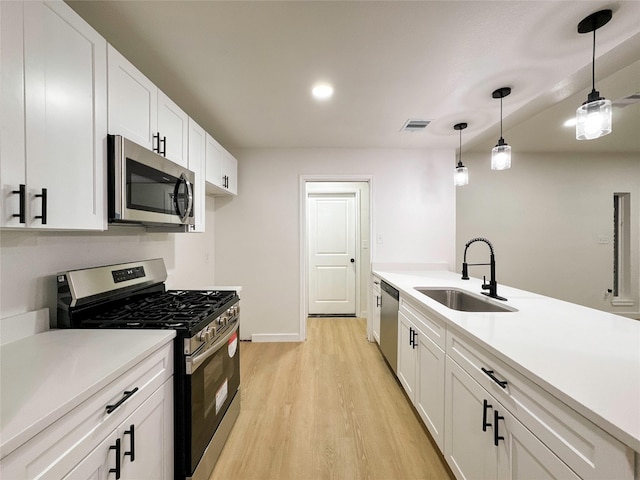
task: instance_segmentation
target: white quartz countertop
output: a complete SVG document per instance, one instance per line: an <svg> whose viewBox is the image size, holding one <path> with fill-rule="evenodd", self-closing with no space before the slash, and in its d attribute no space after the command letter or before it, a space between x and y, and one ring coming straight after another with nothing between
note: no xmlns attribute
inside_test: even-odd
<svg viewBox="0 0 640 480"><path fill-rule="evenodd" d="M60 418L153 352L175 338L175 330L82 330L72 329L67 330L53 330L24 338L0 347L0 458L2 458Z"/></svg>
<svg viewBox="0 0 640 480"><path fill-rule="evenodd" d="M415 287L453 287L475 293L481 292L481 280L472 278L464 282L457 273L440 271L407 272L376 271L372 273L398 289L402 295L423 306L446 322L448 326L469 337L548 392L636 451L640 453L640 321L596 310L498 284L498 294L507 298L507 302L491 301L516 308L518 312L484 313L460 312L448 308L415 290Z"/></svg>

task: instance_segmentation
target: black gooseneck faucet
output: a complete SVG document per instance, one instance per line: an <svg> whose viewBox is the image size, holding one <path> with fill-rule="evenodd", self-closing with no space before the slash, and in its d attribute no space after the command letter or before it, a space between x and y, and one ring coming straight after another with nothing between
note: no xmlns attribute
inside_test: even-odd
<svg viewBox="0 0 640 480"><path fill-rule="evenodd" d="M495 271L495 257L493 247L490 241L482 237L476 237L466 243L464 252L462 270L462 280L469 280L468 271L468 266L485 265L490 265L490 281L488 285L486 282L486 276L483 276L483 284L481 288L484 290L488 290L488 292L480 292L483 294L496 299L506 301L507 299L497 294L497 285ZM466 260L467 250L471 244L480 241L485 243L489 246L490 252L490 263L478 263L468 264Z"/></svg>

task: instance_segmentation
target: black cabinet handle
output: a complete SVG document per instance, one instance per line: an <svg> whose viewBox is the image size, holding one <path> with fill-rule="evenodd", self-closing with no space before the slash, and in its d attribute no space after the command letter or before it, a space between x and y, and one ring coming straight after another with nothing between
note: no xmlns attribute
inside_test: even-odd
<svg viewBox="0 0 640 480"><path fill-rule="evenodd" d="M162 145L162 151L160 151L160 146L159 149L159 153L165 157L166 157L166 136L164 136L161 141ZM160 141L159 139L159 143L160 145Z"/></svg>
<svg viewBox="0 0 640 480"><path fill-rule="evenodd" d="M487 427L490 427L491 425L487 420L487 410L494 407L490 403L485 400L484 399L484 404L482 407L482 431L485 432L487 431Z"/></svg>
<svg viewBox="0 0 640 480"><path fill-rule="evenodd" d="M381 307L381 298L380 296L376 296L376 307Z"/></svg>
<svg viewBox="0 0 640 480"><path fill-rule="evenodd" d="M499 420L504 420L504 417L499 415L498 411L494 410L494 446L498 446L499 439L500 440L504 440L504 437L499 435Z"/></svg>
<svg viewBox="0 0 640 480"><path fill-rule="evenodd" d="M114 411L134 394L138 391L138 387L135 387L133 390L129 391L125 391L122 398L115 404L106 406L106 413L109 414L113 412Z"/></svg>
<svg viewBox="0 0 640 480"><path fill-rule="evenodd" d="M414 350L417 346L417 343L415 339L417 338L417 331L411 328L410 329L410 344Z"/></svg>
<svg viewBox="0 0 640 480"><path fill-rule="evenodd" d="M159 132L155 134L153 134L152 146L152 150L157 153L160 153L160 137Z"/></svg>
<svg viewBox="0 0 640 480"><path fill-rule="evenodd" d="M127 452L126 450L124 453L125 456L130 456L131 458L131 462L135 462L135 425L131 423L129 430L125 430L124 434L126 435L130 435L130 450Z"/></svg>
<svg viewBox="0 0 640 480"><path fill-rule="evenodd" d="M484 401L483 399L483 422L482 429L485 433L487 428L492 426L492 424L487 422L487 410L492 407L492 405L487 403L489 402L485 399Z"/></svg>
<svg viewBox="0 0 640 480"><path fill-rule="evenodd" d="M26 188L24 184L19 184L19 190L13 190L12 193L19 195L19 214L13 214L13 217L19 217L19 223L26 224L26 215L25 211L26 197Z"/></svg>
<svg viewBox="0 0 640 480"><path fill-rule="evenodd" d="M120 438L116 439L116 444L109 447L109 450L116 450L115 464L115 468L111 468L108 473L115 473L116 480L120 480L121 470L120 458L121 452L121 447Z"/></svg>
<svg viewBox="0 0 640 480"><path fill-rule="evenodd" d="M41 189L41 194L36 194L35 197L38 198L42 198L42 214L38 216L33 217L40 220L41 218L41 222L43 225L47 224L47 191L46 187Z"/></svg>
<svg viewBox="0 0 640 480"><path fill-rule="evenodd" d="M501 387L505 390L508 383L509 382L499 380L495 375L493 370L488 370L483 367L480 369L496 383Z"/></svg>

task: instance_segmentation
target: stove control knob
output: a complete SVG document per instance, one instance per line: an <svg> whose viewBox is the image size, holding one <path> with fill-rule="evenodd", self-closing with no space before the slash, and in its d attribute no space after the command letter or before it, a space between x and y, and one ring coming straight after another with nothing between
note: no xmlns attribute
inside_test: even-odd
<svg viewBox="0 0 640 480"><path fill-rule="evenodd" d="M199 340L203 342L207 342L208 340L207 336L208 332L208 327L206 327L200 332L199 336Z"/></svg>

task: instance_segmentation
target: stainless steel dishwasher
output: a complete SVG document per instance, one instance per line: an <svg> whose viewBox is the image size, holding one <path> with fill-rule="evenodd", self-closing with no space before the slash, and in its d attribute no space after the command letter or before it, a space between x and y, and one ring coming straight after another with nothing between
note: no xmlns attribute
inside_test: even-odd
<svg viewBox="0 0 640 480"><path fill-rule="evenodd" d="M398 331L399 291L384 281L381 281L381 297L380 338L380 348L387 362L394 372L397 373Z"/></svg>

